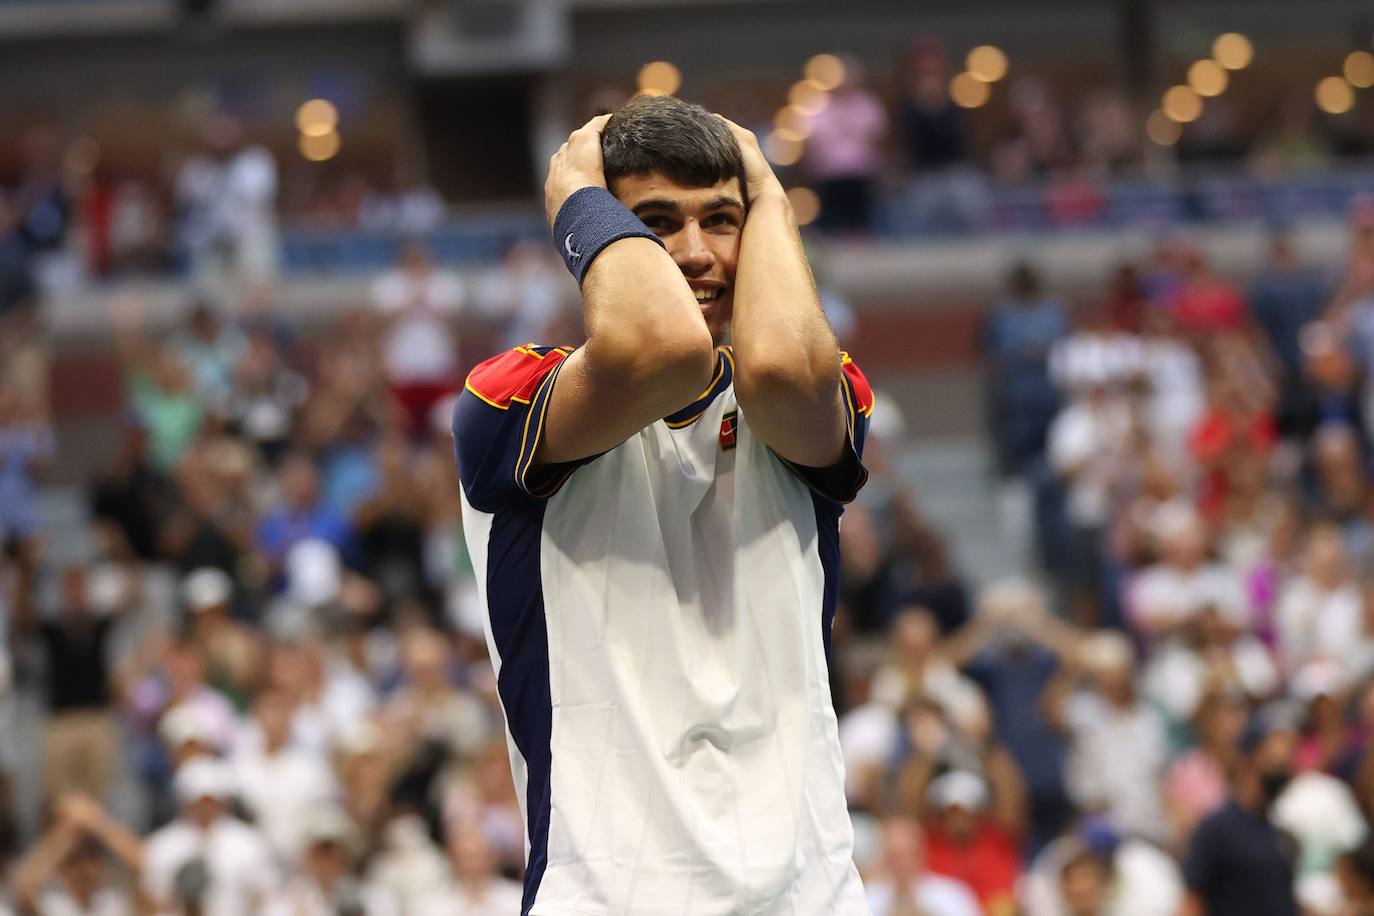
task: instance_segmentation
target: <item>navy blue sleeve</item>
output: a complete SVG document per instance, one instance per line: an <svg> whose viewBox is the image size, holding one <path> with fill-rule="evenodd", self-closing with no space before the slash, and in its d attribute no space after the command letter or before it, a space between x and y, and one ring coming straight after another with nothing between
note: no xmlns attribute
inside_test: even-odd
<svg viewBox="0 0 1374 916"><path fill-rule="evenodd" d="M470 373L455 406L453 421L455 455L462 487L471 506L487 513L518 500L545 499L555 494L575 469L588 460L552 465L536 465L534 459L543 432L550 395L569 348L519 347L483 362Z"/></svg>
<svg viewBox="0 0 1374 916"><path fill-rule="evenodd" d="M846 415L847 439L844 452L838 462L824 468L816 468L802 465L782 459L791 470L816 493L835 503L847 503L853 500L866 481L869 474L862 461L863 448L874 403L874 395L864 375L846 353L842 353L841 391Z"/></svg>

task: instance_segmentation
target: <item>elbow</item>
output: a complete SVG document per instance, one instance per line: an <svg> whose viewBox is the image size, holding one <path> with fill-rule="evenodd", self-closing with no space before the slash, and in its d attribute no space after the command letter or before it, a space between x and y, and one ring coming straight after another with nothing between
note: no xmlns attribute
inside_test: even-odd
<svg viewBox="0 0 1374 916"><path fill-rule="evenodd" d="M652 334L637 337L614 335L593 337L586 345L589 359L615 386L626 386L630 391L652 389L660 392L669 412L691 402L709 386L716 364L716 351L709 332L703 324L699 330L691 329L670 335Z"/></svg>
<svg viewBox="0 0 1374 916"><path fill-rule="evenodd" d="M736 396L742 404L775 402L779 399L795 400L820 406L832 403L837 395L841 372L840 363L837 352L831 352L823 359L782 360L766 358L749 362L740 359L734 381Z"/></svg>

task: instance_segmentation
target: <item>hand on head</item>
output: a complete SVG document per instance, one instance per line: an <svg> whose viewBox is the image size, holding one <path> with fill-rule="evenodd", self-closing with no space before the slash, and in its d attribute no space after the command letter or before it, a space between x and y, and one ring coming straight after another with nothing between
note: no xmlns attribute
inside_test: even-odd
<svg viewBox="0 0 1374 916"><path fill-rule="evenodd" d="M552 226L564 202L575 192L586 187L607 187L604 171L601 136L611 115L607 114L594 117L571 134L568 139L550 159L549 171L545 186L545 203L548 222Z"/></svg>

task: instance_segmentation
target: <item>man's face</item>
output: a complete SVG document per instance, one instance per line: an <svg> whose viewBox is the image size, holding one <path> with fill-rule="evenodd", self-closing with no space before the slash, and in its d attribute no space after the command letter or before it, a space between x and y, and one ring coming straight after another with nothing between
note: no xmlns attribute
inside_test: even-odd
<svg viewBox="0 0 1374 916"><path fill-rule="evenodd" d="M738 178L731 178L709 187L685 187L657 171L646 174L621 177L616 183L614 194L660 238L696 295L713 340L718 344L724 342L732 315L734 283L745 216L742 192Z"/></svg>

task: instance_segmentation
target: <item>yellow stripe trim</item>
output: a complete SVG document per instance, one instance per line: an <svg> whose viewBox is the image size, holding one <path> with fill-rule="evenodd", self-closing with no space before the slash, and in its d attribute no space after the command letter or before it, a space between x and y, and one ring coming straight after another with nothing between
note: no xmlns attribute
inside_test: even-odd
<svg viewBox="0 0 1374 916"><path fill-rule="evenodd" d="M464 382L465 389L484 402L491 406L501 410L507 410L508 406L497 403L484 395L472 386L469 379Z"/></svg>
<svg viewBox="0 0 1374 916"><path fill-rule="evenodd" d="M515 481L523 490L525 476L533 462L539 439L542 434L549 398L544 396L541 402L541 394L546 386L550 385L561 368L561 361L541 382L535 391L532 400L540 402L539 420L536 426L536 435L532 443L529 437L529 425L534 412L528 410L521 436L521 445L515 467ZM529 459L525 460L525 454L527 447L529 451Z"/></svg>

